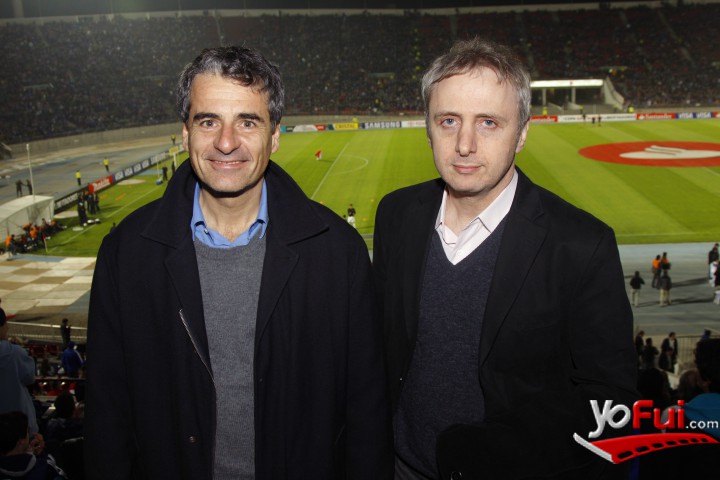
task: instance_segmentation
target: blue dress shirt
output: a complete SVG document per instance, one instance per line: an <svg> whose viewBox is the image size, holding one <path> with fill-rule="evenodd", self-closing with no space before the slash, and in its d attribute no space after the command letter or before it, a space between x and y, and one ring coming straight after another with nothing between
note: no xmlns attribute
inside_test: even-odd
<svg viewBox="0 0 720 480"><path fill-rule="evenodd" d="M194 237L207 246L214 248L229 248L248 245L251 239L257 236L262 239L265 234L268 220L267 195L267 188L265 180L263 178L260 206L257 218L253 224L237 238L232 242L216 231L208 228L199 202L200 194L200 187L199 182L196 186L194 195L193 212L190 227Z"/></svg>

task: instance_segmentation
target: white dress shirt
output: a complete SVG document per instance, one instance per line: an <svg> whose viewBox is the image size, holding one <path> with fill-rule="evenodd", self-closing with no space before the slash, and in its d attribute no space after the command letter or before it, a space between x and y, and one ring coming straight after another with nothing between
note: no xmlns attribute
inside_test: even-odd
<svg viewBox="0 0 720 480"><path fill-rule="evenodd" d="M447 188L443 194L443 198L436 221L435 228L440 238L445 253L449 261L454 265L458 264L478 247L495 229L505 217L511 208L517 186L518 176L517 171L514 171L513 176L509 184L487 208L472 220L457 235L444 223L447 197Z"/></svg>

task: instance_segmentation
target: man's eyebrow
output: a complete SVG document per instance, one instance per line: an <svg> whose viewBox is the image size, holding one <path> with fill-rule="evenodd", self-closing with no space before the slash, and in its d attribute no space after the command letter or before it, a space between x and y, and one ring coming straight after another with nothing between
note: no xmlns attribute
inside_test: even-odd
<svg viewBox="0 0 720 480"><path fill-rule="evenodd" d="M234 117L241 120L252 120L261 123L265 123L265 121L262 117L255 113L249 112L240 112ZM197 121L207 119L218 119L221 117L219 115L214 113L208 112L197 112L193 117L193 121Z"/></svg>
<svg viewBox="0 0 720 480"><path fill-rule="evenodd" d="M256 121L260 123L265 123L264 119L262 117L255 113L247 112L242 112L238 114L237 113L236 118L244 120L252 120Z"/></svg>
<svg viewBox="0 0 720 480"><path fill-rule="evenodd" d="M491 111L486 112L479 112L471 116L476 119L481 118L485 118L496 119L500 121L509 121L504 115ZM436 119L447 116L462 117L462 114L449 110L444 111L440 111L433 115L432 119Z"/></svg>
<svg viewBox="0 0 720 480"><path fill-rule="evenodd" d="M436 112L433 116L433 118L437 118L445 116L459 116L459 114L455 112L446 110L444 111L440 111Z"/></svg>
<svg viewBox="0 0 720 480"><path fill-rule="evenodd" d="M192 120L195 121L211 118L216 119L220 117L216 114L208 112L198 112L193 116Z"/></svg>

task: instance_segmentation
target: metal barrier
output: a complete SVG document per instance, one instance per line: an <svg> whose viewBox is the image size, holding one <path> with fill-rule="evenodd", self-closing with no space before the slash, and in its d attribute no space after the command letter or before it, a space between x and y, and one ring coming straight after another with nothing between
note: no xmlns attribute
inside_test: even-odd
<svg viewBox="0 0 720 480"><path fill-rule="evenodd" d="M686 335L684 336L676 335L678 350L677 360L678 368L678 372L680 373L685 370L695 368L694 357L694 353L696 345L702 338L698 335ZM659 342L657 346L659 348L661 342Z"/></svg>
<svg viewBox="0 0 720 480"><path fill-rule="evenodd" d="M33 323L9 321L10 329L9 336L13 337L17 337L24 340L28 340L48 342L62 343L59 326L55 325ZM71 335L71 340L77 343L86 343L87 339L87 328L83 327L72 326Z"/></svg>

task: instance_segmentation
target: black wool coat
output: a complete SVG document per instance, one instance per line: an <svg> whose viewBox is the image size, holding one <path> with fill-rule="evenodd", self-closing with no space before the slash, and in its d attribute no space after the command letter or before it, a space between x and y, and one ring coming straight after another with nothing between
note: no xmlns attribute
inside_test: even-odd
<svg viewBox="0 0 720 480"><path fill-rule="evenodd" d="M520 171L517 189L506 222L482 324L479 348L478 381L485 397L485 421L479 425L451 425L437 436L437 461L442 478L485 479L546 478L590 479L622 476L623 472L574 442L574 432L585 438L596 427L589 400L608 400L629 405L638 397L635 389L637 356L633 346L631 309L627 297L617 246L612 230L597 219L537 186ZM383 312L391 403L396 410L413 354L418 326L419 308L425 264L445 184L439 179L392 192L378 206L373 254L376 283Z"/></svg>
<svg viewBox="0 0 720 480"><path fill-rule="evenodd" d="M266 172L269 217L257 317L254 360L256 479L379 479L392 477L393 459L382 350L382 333L374 301L370 261L365 245L357 232L330 210L308 199L289 176L271 161ZM88 330L85 456L89 479L211 479L216 420L215 397L196 257L190 227L196 178L186 161L172 178L163 197L128 216L105 239L99 252L92 287Z"/></svg>

